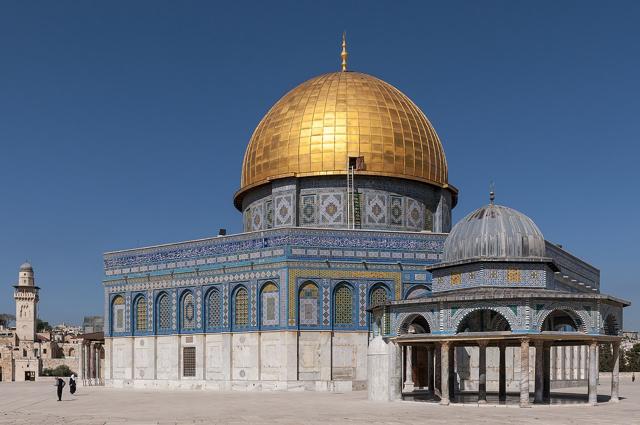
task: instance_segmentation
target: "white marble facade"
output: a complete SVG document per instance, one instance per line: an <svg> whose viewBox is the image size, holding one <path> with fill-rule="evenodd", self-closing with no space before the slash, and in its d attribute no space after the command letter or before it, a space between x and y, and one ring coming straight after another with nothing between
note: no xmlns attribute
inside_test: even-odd
<svg viewBox="0 0 640 425"><path fill-rule="evenodd" d="M202 389L226 391L231 390L289 390L348 391L366 388L367 372L367 332L335 332L332 337L329 331L268 331L262 332L205 334L106 338L107 366L105 372L107 385L117 387ZM185 370L185 348L195 347L195 371Z"/></svg>

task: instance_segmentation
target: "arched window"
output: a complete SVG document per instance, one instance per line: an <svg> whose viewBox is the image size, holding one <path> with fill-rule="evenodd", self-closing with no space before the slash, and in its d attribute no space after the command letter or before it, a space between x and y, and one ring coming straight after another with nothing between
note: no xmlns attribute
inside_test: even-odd
<svg viewBox="0 0 640 425"><path fill-rule="evenodd" d="M334 296L334 304L335 308L334 323L336 325L351 325L353 320L353 298L351 289L342 283L336 290Z"/></svg>
<svg viewBox="0 0 640 425"><path fill-rule="evenodd" d="M386 304L387 300L387 292L385 288L381 286L377 286L371 293L370 298L370 307L374 307Z"/></svg>
<svg viewBox="0 0 640 425"><path fill-rule="evenodd" d="M234 324L238 326L247 326L249 322L248 311L248 293L245 288L241 288L237 290L235 296L234 309L235 313L234 318Z"/></svg>
<svg viewBox="0 0 640 425"><path fill-rule="evenodd" d="M143 296L139 296L137 300L135 306L135 331L147 331L147 304L146 300Z"/></svg>
<svg viewBox="0 0 640 425"><path fill-rule="evenodd" d="M216 289L211 289L207 297L207 328L216 328L222 326L221 319L221 300L220 291Z"/></svg>
<svg viewBox="0 0 640 425"><path fill-rule="evenodd" d="M181 321L182 329L190 330L195 328L195 313L194 298L191 292L187 292L182 298L181 311Z"/></svg>
<svg viewBox="0 0 640 425"><path fill-rule="evenodd" d="M279 322L278 306L279 297L278 288L274 283L270 282L263 286L261 294L261 324L264 326L277 326Z"/></svg>
<svg viewBox="0 0 640 425"><path fill-rule="evenodd" d="M318 325L318 305L319 293L317 285L312 282L304 283L300 289L299 296L299 321L300 325L314 326Z"/></svg>
<svg viewBox="0 0 640 425"><path fill-rule="evenodd" d="M113 299L112 306L112 332L125 332L125 321L124 317L125 313L125 302L124 297L118 295Z"/></svg>
<svg viewBox="0 0 640 425"><path fill-rule="evenodd" d="M170 304L169 297L166 293L162 293L158 299L158 308L157 306L158 313L158 330L167 330L171 328L171 309Z"/></svg>

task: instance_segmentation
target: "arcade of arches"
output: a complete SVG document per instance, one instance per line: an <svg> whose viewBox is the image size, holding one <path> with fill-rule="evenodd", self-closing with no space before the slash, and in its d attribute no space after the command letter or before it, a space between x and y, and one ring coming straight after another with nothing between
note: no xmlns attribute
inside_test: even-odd
<svg viewBox="0 0 640 425"><path fill-rule="evenodd" d="M520 406L527 406L532 401L536 403L550 403L552 398L551 390L555 380L560 381L564 378L588 383L588 400L590 404L597 404L598 355L597 348L599 344L612 344L614 360L610 401L618 401L620 339L614 317L607 317L605 323L606 335L588 335L581 331L583 324L574 312L566 310L553 310L544 320L540 333L524 334L513 333L506 318L498 312L488 309L483 309L470 312L460 322L454 335L433 334L427 321L422 315L414 314L406 318L393 341L402 347L402 398L416 400L434 400L446 405L452 402L466 402L477 396L477 403L487 403L487 393L495 394L499 403L505 402L509 393L518 392ZM512 382L508 387L508 376Z"/></svg>

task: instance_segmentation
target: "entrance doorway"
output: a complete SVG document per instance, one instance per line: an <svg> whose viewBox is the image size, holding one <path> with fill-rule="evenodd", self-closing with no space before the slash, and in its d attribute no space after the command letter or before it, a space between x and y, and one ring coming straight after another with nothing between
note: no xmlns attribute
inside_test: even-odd
<svg viewBox="0 0 640 425"><path fill-rule="evenodd" d="M25 371L25 381L35 381L35 371Z"/></svg>

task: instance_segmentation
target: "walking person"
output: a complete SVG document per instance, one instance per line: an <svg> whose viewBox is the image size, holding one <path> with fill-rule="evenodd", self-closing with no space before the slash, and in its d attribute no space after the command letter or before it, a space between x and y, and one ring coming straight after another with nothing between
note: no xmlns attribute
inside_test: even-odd
<svg viewBox="0 0 640 425"><path fill-rule="evenodd" d="M61 377L58 377L56 383L57 391L58 401L61 401L62 394L63 388L66 385L64 381Z"/></svg>
<svg viewBox="0 0 640 425"><path fill-rule="evenodd" d="M76 390L76 378L75 374L72 374L70 377L69 382L69 386L70 392L72 395L75 394Z"/></svg>

